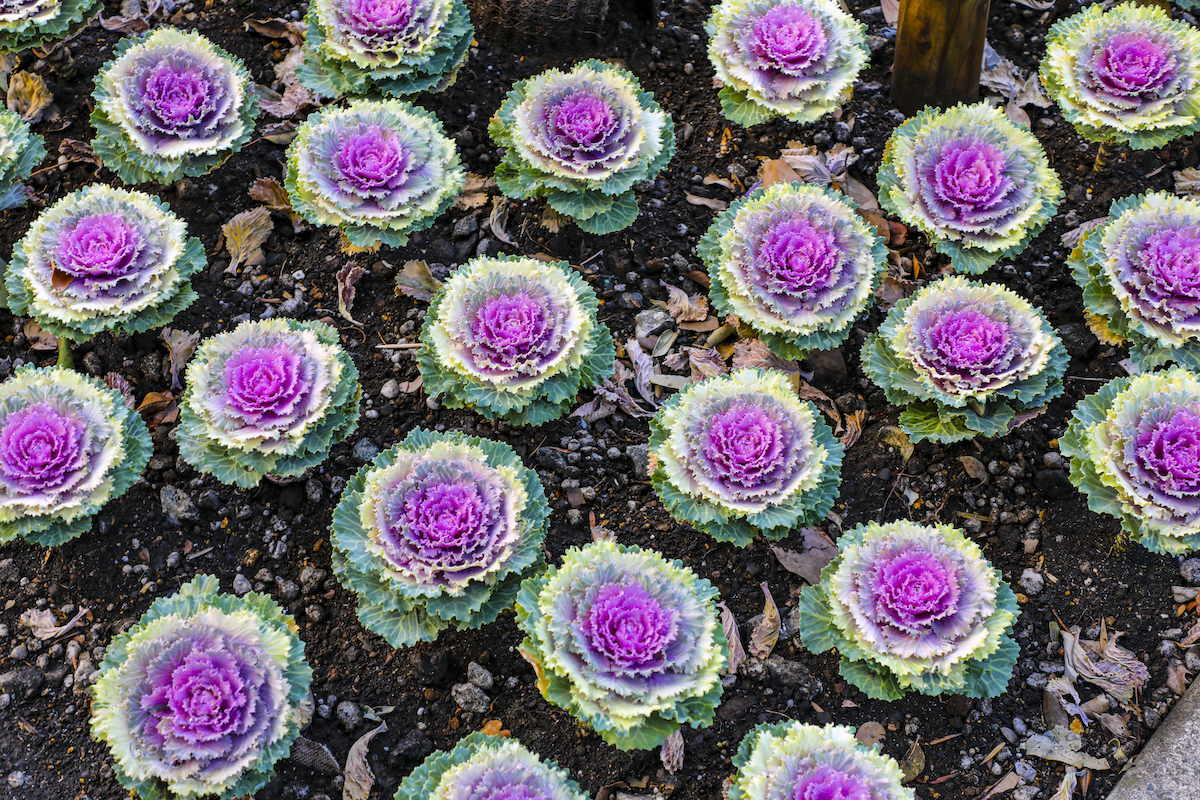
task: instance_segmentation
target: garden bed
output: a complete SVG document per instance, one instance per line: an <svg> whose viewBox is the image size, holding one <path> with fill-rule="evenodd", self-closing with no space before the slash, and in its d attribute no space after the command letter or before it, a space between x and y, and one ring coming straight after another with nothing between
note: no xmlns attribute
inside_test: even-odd
<svg viewBox="0 0 1200 800"><path fill-rule="evenodd" d="M485 127L513 82L584 57L619 60L675 119L679 149L667 172L639 192L641 215L630 229L606 236L585 235L567 222L555 233L542 224L541 204L509 202L503 243L489 224L490 198L471 209L454 208L403 248L346 257L332 228L294 232L285 214L277 214L263 264L226 273L229 256L219 245L221 224L257 204L246 192L256 177L282 177L284 146L261 137L209 175L150 190L187 221L210 255L208 269L193 279L201 298L172 325L208 336L270 311L336 323L362 377L365 413L355 434L304 480L240 491L200 475L179 460L169 421L152 430L156 450L142 482L105 508L89 534L49 551L20 542L0 546L0 693L10 697L0 715L0 772L13 798L109 800L126 796L113 776L109 751L88 736L89 694L81 661L139 618L151 602L201 572L216 575L227 592L247 583L279 600L296 617L312 668L316 714L305 734L343 762L353 741L376 724L362 715L376 708L388 725L369 748L377 796L388 796L421 758L494 720L545 758L554 759L594 797L609 790L693 800L718 797L741 738L759 722L784 720L883 725L883 751L902 759L918 740L927 763L914 784L919 798L976 798L1010 771L1048 798L1062 779L1062 765L1022 754L1020 741L1042 729L1043 685L1064 663L1051 623L1125 632L1121 640L1151 672L1123 741L1093 725L1084 732L1084 749L1113 767L1092 773L1089 797L1102 797L1177 696L1166 684L1169 644L1193 619L1176 617L1171 585L1181 583L1180 562L1119 541L1117 521L1091 513L1068 479L1056 444L1076 403L1122 370L1123 351L1099 343L1088 330L1059 236L1080 223L1106 214L1112 198L1173 186L1172 173L1199 161L1193 140L1119 157L1109 176L1090 175L1095 146L1085 143L1054 109L1026 108L1067 194L1059 214L1024 254L986 274L1040 306L1071 352L1065 393L1042 415L1003 438L944 446L918 445L909 460L880 436L898 415L860 369L859 344L884 318L878 309L863 317L841 355L814 362L812 383L846 410L866 409L862 435L847 452L836 512L842 530L863 522L904 518L963 526L1024 599L1014 633L1022 652L1007 693L990 701L911 695L896 703L872 702L838 676L836 655L810 655L786 629L770 661L750 664L727 689L712 728L684 731L684 766L670 776L654 751L620 753L539 696L511 613L480 631L444 632L437 642L397 651L357 624L354 599L330 575L329 522L341 489L366 458L418 427L464 431L509 442L542 479L553 510L546 546L550 560L592 539L592 520L624 543L654 548L711 580L742 626L763 609L762 583L769 585L786 622L802 584L761 540L740 550L675 523L658 503L644 471L648 421L620 413L590 424L573 417L532 429L488 423L473 413L440 409L417 387L413 351L378 347L415 339L425 304L394 293L395 274L410 259L424 259L437 277L479 252L543 254L575 264L603 301L599 316L620 343L632 337L636 316L667 296L666 283L701 294L695 244L716 213L700 199L728 203L736 194L706 175L749 187L761 164L793 142L825 150L844 142L861 156L850 172L874 192L876 170L889 132L902 120L887 97L893 37L878 6L851 3L872 38L872 61L841 116L803 126L777 121L746 130L722 120L705 49L706 5L675 0L647 24L630 5L615 3L599 36L564 45L504 49L480 39L452 89L418 98L447 127L470 173L489 176L498 159ZM91 81L122 35L92 25L69 44L77 73L67 79L27 53L20 66L45 77L58 112L35 126L54 158L65 140L88 141ZM290 17L304 5L213 1L177 8L177 25L198 30L244 60L257 82L269 85L289 43L245 30L243 20ZM75 350L76 364L91 374L119 373L138 398L170 388L166 347L155 332L130 337L103 335ZM36 204L2 215L0 253L6 257L42 207L89 183L116 179L84 159L35 174ZM1026 7L1000 1L993 9L988 41L1024 71L1037 67L1049 21ZM291 758L259 798L340 798L340 777ZM48 608L69 619L68 606L90 610L77 631L39 646L17 619L29 608ZM19 320L0 313L0 378L19 362L53 363L54 351L32 349ZM463 709L452 694L474 661L493 676L486 712ZM336 274L349 260L365 268L350 323L337 314ZM946 264L912 231L901 254L922 264L921 282ZM682 331L674 347L701 342L708 333ZM780 546L800 550L795 534ZM987 473L963 465L968 456Z"/></svg>

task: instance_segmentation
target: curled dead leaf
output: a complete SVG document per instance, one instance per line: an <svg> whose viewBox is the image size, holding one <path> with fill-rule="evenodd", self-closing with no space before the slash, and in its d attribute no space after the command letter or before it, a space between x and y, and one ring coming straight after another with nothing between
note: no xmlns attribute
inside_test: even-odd
<svg viewBox="0 0 1200 800"><path fill-rule="evenodd" d="M341 316L356 326L363 325L352 317L352 311L355 298L355 284L366 274L366 270L352 262L348 262L336 273L336 282L338 298L338 306Z"/></svg>
<svg viewBox="0 0 1200 800"><path fill-rule="evenodd" d="M344 772L345 781L343 791L343 800L366 800L375 781L375 777L368 764L369 746L370 741L378 734L387 730L386 723L381 723L379 726L366 733L353 744L348 754Z"/></svg>
<svg viewBox="0 0 1200 800"><path fill-rule="evenodd" d="M914 452L915 448L908 436L905 432L894 426L886 426L880 429L880 439L884 442L894 447L901 453L903 462L907 462Z"/></svg>
<svg viewBox="0 0 1200 800"><path fill-rule="evenodd" d="M728 208L728 202L717 199L698 196L690 193L686 193L685 197L688 203L693 205L706 207L718 211L722 211Z"/></svg>
<svg viewBox="0 0 1200 800"><path fill-rule="evenodd" d="M742 644L741 638L736 619L731 611L723 601L717 604L721 612L721 620L724 633L728 642L729 658L726 668L726 674L731 675L736 674L740 665L746 661L746 654Z"/></svg>
<svg viewBox="0 0 1200 800"><path fill-rule="evenodd" d="M751 654L761 659L765 659L769 657L777 643L781 630L782 623L779 611L766 582L760 585L764 595L764 608L762 616L752 630L749 647Z"/></svg>
<svg viewBox="0 0 1200 800"><path fill-rule="evenodd" d="M12 75L9 80L6 103L8 109L16 113L26 122L34 123L40 120L43 114L54 99L43 78L37 74L23 71Z"/></svg>
<svg viewBox="0 0 1200 800"><path fill-rule="evenodd" d="M179 378L180 370L194 352L200 339L200 333L180 330L167 327L162 329L160 335L168 349L169 365L172 378L172 390L178 390L182 388Z"/></svg>
<svg viewBox="0 0 1200 800"><path fill-rule="evenodd" d="M682 767L684 759L684 742L681 732L677 729L668 737L661 747L660 756L663 766L669 774L673 775Z"/></svg>
<svg viewBox="0 0 1200 800"><path fill-rule="evenodd" d="M856 740L865 747L874 747L881 744L886 736L886 731L883 725L875 721L868 721L859 726L856 732Z"/></svg>
<svg viewBox="0 0 1200 800"><path fill-rule="evenodd" d="M668 295L666 309L671 316L680 321L689 322L701 321L707 319L709 314L708 302L706 297L700 295L690 296L682 289L670 284L666 284Z"/></svg>
<svg viewBox="0 0 1200 800"><path fill-rule="evenodd" d="M487 202L491 190L496 188L495 180L489 176L484 176L473 173L467 173L463 190L453 201L454 207L460 210L469 210L480 207Z"/></svg>
<svg viewBox="0 0 1200 800"><path fill-rule="evenodd" d="M30 344L30 349L37 351L49 351L58 349L58 339L52 334L46 331L34 320L30 319L25 322L22 327L22 331Z"/></svg>
<svg viewBox="0 0 1200 800"><path fill-rule="evenodd" d="M226 247L232 259L225 272L230 273L235 272L241 264L257 265L266 260L261 248L274 229L270 209L261 207L239 213L221 227Z"/></svg>
<svg viewBox="0 0 1200 800"><path fill-rule="evenodd" d="M418 300L428 302L441 287L442 283L432 275L426 262L422 260L410 260L404 264L398 273L395 280L397 293L411 297Z"/></svg>

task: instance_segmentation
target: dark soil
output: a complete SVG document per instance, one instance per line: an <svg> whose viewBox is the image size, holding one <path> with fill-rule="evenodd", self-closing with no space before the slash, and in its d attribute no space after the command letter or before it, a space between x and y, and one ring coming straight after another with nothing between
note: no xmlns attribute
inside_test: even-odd
<svg viewBox="0 0 1200 800"><path fill-rule="evenodd" d="M370 749L378 796L387 796L431 748L445 748L493 718L544 757L556 760L593 796L604 787L689 800L718 797L740 740L753 725L783 719L885 726L884 751L900 759L919 738L928 763L915 784L920 799L976 797L1012 768L1048 798L1061 779L1061 765L1024 756L1014 743L1042 726L1042 685L1063 663L1051 622L1127 632L1121 642L1146 663L1152 675L1129 726L1134 738L1120 743L1094 725L1084 734L1087 751L1119 761L1135 754L1170 703L1163 640L1180 635L1170 587L1180 582L1178 561L1119 544L1117 522L1092 514L1064 476L1056 445L1075 402L1121 371L1123 352L1098 344L1083 323L1080 292L1069 276L1059 238L1070 226L1105 214L1112 198L1171 186L1172 171L1198 163L1195 142L1119 157L1111 174L1095 181L1089 173L1094 152L1053 109L1026 109L1069 194L1059 216L1022 256L986 275L1040 304L1072 354L1065 395L1038 418L1007 437L943 447L919 446L908 463L878 435L897 415L859 369L858 343L884 316L872 310L843 350L846 366L820 364L812 381L832 397L870 410L863 435L847 454L837 512L843 526L903 518L963 525L1014 587L1026 567L1045 576L1045 590L1025 600L1015 632L1023 653L1006 695L990 701L912 696L894 704L870 701L837 675L835 656L812 656L786 635L774 653L799 668L753 668L730 685L712 728L685 731L685 766L673 777L662 771L657 751L619 753L538 695L531 670L515 651L521 638L510 613L480 631L445 632L437 642L397 652L357 624L354 599L330 577L328 526L338 493L362 462L353 452L363 439L384 449L418 426L462 430L507 441L539 472L555 510L546 544L550 560L590 540L589 514L623 542L655 548L712 581L741 623L761 612L766 581L787 619L801 585L760 541L745 549L720 545L669 518L626 452L648 439L647 422L619 414L591 425L570 418L532 430L494 425L471 413L440 410L419 391L383 397L384 384L418 377L411 351L379 350L376 345L414 340L424 305L393 293L395 268L413 258L427 259L437 275L481 252L545 253L577 265L603 299L601 315L619 343L629 339L637 311L666 296L665 282L702 292L685 274L701 267L693 248L715 213L686 201L686 193L729 201L733 193L700 181L710 173L752 182L760 162L793 141L825 148L846 140L862 157L852 172L871 188L886 138L901 118L888 97L893 33L869 0L852 2L878 48L843 116L806 126L774 122L747 131L720 117L702 26L708 6L674 0L648 25L631 5L615 4L598 37L506 49L481 40L450 91L420 98L457 140L468 170L487 176L498 161L485 127L512 82L584 57L620 59L675 118L680 149L671 166L640 198L642 215L626 232L597 238L568 225L554 235L539 225L538 203L512 203L506 229L517 244L506 246L464 218L486 219L488 208L450 212L404 249L346 257L329 228L294 233L285 215L277 215L265 265L225 275L229 255L217 249L221 223L256 204L246 194L252 179L282 174L284 147L259 138L209 176L151 189L183 216L210 253L210 269L193 280L201 298L173 326L212 335L277 307L303 289L304 317L337 323L362 375L365 413L357 432L308 481L238 491L198 474L178 459L170 423L155 428L156 451L143 481L104 510L90 534L50 551L19 542L0 547L0 692L11 696L0 717L0 793L18 800L107 800L126 796L113 777L109 753L88 736L88 677L65 686L82 659L137 620L152 602L200 572L216 574L227 591L239 571L295 614L313 671L317 713L305 736L328 745L339 762L373 721L339 723L339 703L392 708ZM67 79L28 53L20 65L47 78L60 112L38 126L52 154L32 181L38 203L0 217L0 253L6 256L43 206L88 183L116 179L84 160L53 167L63 139L88 140L91 81L121 35L93 26L69 44L77 74ZM244 31L243 20L304 13L301 3L209 2L177 8L177 25L196 28L245 61L257 82L270 85L287 44ZM157 335L104 336L76 349L76 362L92 374L120 373L138 397L170 386L165 347ZM1048 24L1039 12L1001 1L994 6L988 39L1026 71L1037 64ZM69 617L67 605L91 609L74 654L67 638L38 645L16 621L25 609L42 606ZM340 779L288 760L259 798L340 797ZM487 715L464 713L450 696L474 660L496 677ZM54 353L31 350L20 323L3 313L0 375L24 361L50 364ZM359 284L355 328L336 315L335 272L350 259L370 272ZM198 506L198 519L181 527L166 522L159 497L167 484L183 489ZM902 251L935 277L946 261L912 240ZM1092 774L1089 797L1100 797L1116 780L1116 768ZM960 456L976 457L990 472L982 483L966 474ZM683 332L680 345L706 336Z"/></svg>

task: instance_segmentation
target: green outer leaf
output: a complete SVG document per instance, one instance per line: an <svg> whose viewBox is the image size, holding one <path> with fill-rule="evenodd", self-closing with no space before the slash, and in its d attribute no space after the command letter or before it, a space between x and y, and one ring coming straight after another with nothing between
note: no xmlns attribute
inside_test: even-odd
<svg viewBox="0 0 1200 800"><path fill-rule="evenodd" d="M289 685L286 704L291 712L284 735L265 750L257 767L247 770L239 780L224 792L210 796L230 800L256 792L273 777L275 763L288 755L291 745L300 734L297 710L308 694L313 672L304 659L304 645L295 632L295 624L269 596L251 591L242 597L219 593L219 581L214 576L201 574L185 584L173 595L158 598L132 628L117 635L108 646L101 666L92 706L92 724L94 733L97 720L107 713L117 713L106 678L109 673L120 668L128 658L128 644L131 637L156 620L173 615L186 619L210 607L230 614L244 610L255 613L263 627L285 635L291 644L283 674ZM138 781L125 774L118 762L112 765L118 781L145 800L178 800L160 780Z"/></svg>
<svg viewBox="0 0 1200 800"><path fill-rule="evenodd" d="M37 25L29 25L22 29L10 28L0 29L0 53L16 53L33 48L40 48L51 43L70 39L87 26L103 7L103 0L62 0L60 11L54 18Z"/></svg>
<svg viewBox="0 0 1200 800"><path fill-rule="evenodd" d="M0 164L0 211L25 206L29 194L22 182L29 177L33 169L46 155L43 137L32 132L28 123L13 112L0 108L0 137L9 141L15 152L7 163ZM0 52L4 52L1 45Z"/></svg>
<svg viewBox="0 0 1200 800"><path fill-rule="evenodd" d="M538 475L524 466L514 450L506 444L455 432L439 433L416 428L400 443L377 456L372 463L363 465L347 485L333 516L330 532L334 550L333 569L342 585L358 595L358 617L365 627L382 636L396 648L436 639L441 630L478 628L491 623L513 604L521 581L539 571L543 563L541 549L548 525L549 509ZM407 587L387 577L374 567L374 557L365 550L370 533L362 526L360 510L369 473L389 467L401 453L421 453L442 440L481 448L490 467L517 469L528 502L518 524L522 526L521 540L503 569L487 581L472 581L462 595L430 594L423 588Z"/></svg>

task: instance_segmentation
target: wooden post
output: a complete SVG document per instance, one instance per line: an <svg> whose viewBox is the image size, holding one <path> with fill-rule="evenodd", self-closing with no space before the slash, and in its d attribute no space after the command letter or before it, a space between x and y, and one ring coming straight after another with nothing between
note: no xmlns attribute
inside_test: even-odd
<svg viewBox="0 0 1200 800"><path fill-rule="evenodd" d="M892 98L898 109L911 117L927 105L945 109L959 103L973 103L979 99L979 81L989 10L989 0L901 0L892 83Z"/></svg>

